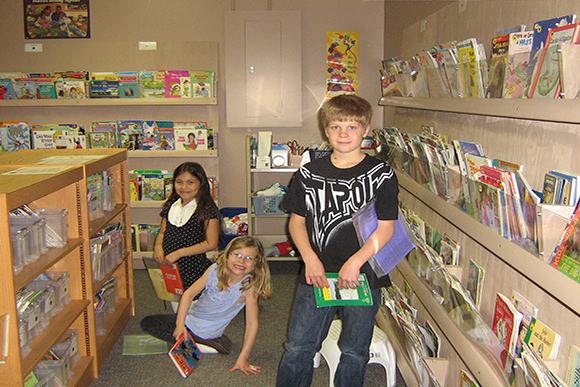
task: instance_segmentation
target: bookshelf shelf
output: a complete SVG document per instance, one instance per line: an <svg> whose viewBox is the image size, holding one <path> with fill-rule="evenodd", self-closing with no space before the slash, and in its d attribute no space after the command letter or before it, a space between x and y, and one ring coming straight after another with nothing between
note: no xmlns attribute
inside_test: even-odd
<svg viewBox="0 0 580 387"><path fill-rule="evenodd" d="M580 124L580 104L579 100L525 99L490 99L468 98L427 98L405 97L384 97L379 100L379 105L386 106L434 111L507 118L569 123Z"/></svg>
<svg viewBox="0 0 580 387"><path fill-rule="evenodd" d="M52 107L107 106L171 106L206 105L217 105L217 98L108 98L101 99L43 99L21 100L4 100L0 101L0 107Z"/></svg>

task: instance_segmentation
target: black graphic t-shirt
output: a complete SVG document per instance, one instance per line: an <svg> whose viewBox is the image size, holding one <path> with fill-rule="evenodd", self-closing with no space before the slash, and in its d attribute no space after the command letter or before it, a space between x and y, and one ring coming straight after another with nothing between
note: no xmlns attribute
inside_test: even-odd
<svg viewBox="0 0 580 387"><path fill-rule="evenodd" d="M329 156L317 159L301 167L295 175L283 202L283 207L288 211L306 218L306 225L311 245L324 265L326 272L338 272L342 266L360 247L352 221L352 215L374 199L377 215L380 220L396 220L398 216L398 185L395 173L387 163L367 155L360 163L350 168L343 169L335 167L332 163ZM367 262L360 268L368 277L371 288L391 285L388 276L378 279ZM304 272L301 281L305 284Z"/></svg>

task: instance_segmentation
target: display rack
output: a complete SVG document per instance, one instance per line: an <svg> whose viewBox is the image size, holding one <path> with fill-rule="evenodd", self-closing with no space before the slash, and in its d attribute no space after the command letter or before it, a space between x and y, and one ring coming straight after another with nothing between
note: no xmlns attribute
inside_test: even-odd
<svg viewBox="0 0 580 387"><path fill-rule="evenodd" d="M495 296L499 292L510 295L514 289L539 308L539 319L563 336L557 361L551 361L550 367L561 377L565 375L569 347L577 337L571 333L580 329L580 304L575 296L580 290L580 284L567 277L518 245L502 237L399 171L400 200L426 222L442 233L446 232L462 246L461 274L457 277L466 285L469 259L474 259L486 269L480 313L487 324L492 326ZM507 160L515 159L526 165L526 171L536 168L568 169L565 157L555 157L550 149L540 154L536 152L538 138L560 132L561 137L551 145L565 147L567 127L578 128L580 121L574 101L548 100L517 100L410 98L382 98L379 105L393 108L384 114L392 120L386 124L396 126L403 132L418 132L417 123L434 126L436 132L446 135L450 139L465 139L481 142L485 150L494 147L502 150L502 154L492 155ZM405 282L413 288L420 313L432 322L443 338L444 356L449 359L447 379L439 381L444 385L459 385L459 369L465 369L475 377L482 387L502 385L499 366L488 360L490 355L476 345L452 322L432 296L430 291L404 261L391 275L400 287ZM518 136L518 146L508 147L497 142ZM378 314L380 325L388 326L387 318ZM403 375L412 382L417 377L411 372ZM534 136L523 135L529 128L533 128ZM500 138L494 130L502 132ZM553 124L564 124L559 127Z"/></svg>
<svg viewBox="0 0 580 387"><path fill-rule="evenodd" d="M257 215L253 209L252 193L258 190L266 188L275 183L279 183L288 186L297 168L290 167L270 168L251 168L251 163L250 146L251 136L246 136L246 196L247 200L246 205L248 209L248 235L258 237L265 246L269 246L279 242L284 242L288 240L289 236L287 229L287 225L289 218L289 214L261 215ZM280 257L268 257L268 260L277 261L294 261L300 259L296 257L282 256Z"/></svg>
<svg viewBox="0 0 580 387"><path fill-rule="evenodd" d="M4 225L0 234L3 242L0 248L3 257L10 258L1 260L0 267L4 280L1 285L3 295L1 305L0 316L6 316L8 337L4 338L7 348L6 360L0 367L0 374L9 386L22 386L26 377L67 329L78 329L81 358L74 365L74 377L68 382L69 386L87 385L98 375L98 371L111 349L134 312L133 279L130 238L126 226L123 235L124 254L120 264L101 281L93 281L90 251L90 238L105 225L111 222L129 224L128 201L127 163L125 150L25 150L0 155L0 168L3 172L20 168L37 170L31 174L13 175L0 174L1 219ZM36 261L26 266L17 275L13 274L13 261L9 230L9 211L26 204L32 208L64 208L68 211L69 239L63 248L51 248ZM14 299L17 291L45 271L66 271L70 275L69 290L72 301L61 312L51 319L50 324L30 345L31 351L22 358L19 344L18 323ZM99 173L109 169L114 175L114 195L117 206L102 217L89 222L86 178L91 175ZM96 335L93 302L93 295L102 283L112 277L116 277L118 286L115 312L106 318L106 334ZM62 159L55 164L39 164L42 160L56 156ZM93 158L80 160L65 160L66 156L83 157L88 155ZM38 172L54 168L65 171L47 174Z"/></svg>

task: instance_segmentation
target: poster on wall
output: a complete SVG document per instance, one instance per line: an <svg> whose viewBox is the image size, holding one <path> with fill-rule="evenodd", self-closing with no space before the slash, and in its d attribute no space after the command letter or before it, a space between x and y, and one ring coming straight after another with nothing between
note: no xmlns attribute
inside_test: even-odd
<svg viewBox="0 0 580 387"><path fill-rule="evenodd" d="M90 38L89 0L24 0L24 15L25 39L48 39L71 38Z"/></svg>
<svg viewBox="0 0 580 387"><path fill-rule="evenodd" d="M357 94L358 88L358 31L345 32L329 31L327 35L327 98L341 94Z"/></svg>

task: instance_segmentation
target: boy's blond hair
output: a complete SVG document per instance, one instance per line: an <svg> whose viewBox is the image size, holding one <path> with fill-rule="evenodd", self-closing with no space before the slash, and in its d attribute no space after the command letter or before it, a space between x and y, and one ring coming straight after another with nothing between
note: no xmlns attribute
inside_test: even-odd
<svg viewBox="0 0 580 387"><path fill-rule="evenodd" d="M226 247L219 255L217 261L217 272L218 284L217 286L219 290L228 290L228 276L227 261L229 253L238 249L249 247L253 247L256 251L255 264L254 270L250 273L249 277L243 280L241 291L245 291L251 289L256 292L257 297L269 298L271 294L271 279L269 267L262 244L259 240L250 236L239 236L230 241Z"/></svg>
<svg viewBox="0 0 580 387"><path fill-rule="evenodd" d="M373 109L370 103L365 99L356 95L344 94L342 95L336 96L326 101L321 107L318 112L318 118L320 129L324 132L332 121L336 121L353 120L359 123L365 128L370 125L373 113Z"/></svg>

